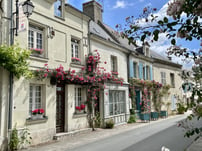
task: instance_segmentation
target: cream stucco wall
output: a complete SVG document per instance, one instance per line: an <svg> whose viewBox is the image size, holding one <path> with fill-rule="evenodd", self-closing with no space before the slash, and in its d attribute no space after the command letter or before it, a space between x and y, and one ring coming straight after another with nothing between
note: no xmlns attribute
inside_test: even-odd
<svg viewBox="0 0 202 151"><path fill-rule="evenodd" d="M52 69L60 66L61 64L64 68L64 70L68 70L70 68L79 71L82 66L83 68L85 61L85 55L88 54L88 45L85 44L88 32L88 17L84 15L80 12L68 6L66 6L64 18L54 17L54 6L53 4L54 0L36 0L32 1L35 6L33 14L31 15L29 19L25 18L25 30L18 32L18 36L15 39L15 43L18 43L20 47L24 48L28 48L28 34L29 24L39 27L43 28L44 38L43 36L44 44L44 57L39 57L31 56L29 61L30 63L30 69L35 70L42 68L44 64L48 64L49 68ZM27 127L31 133L32 138L32 145L38 144L52 140L54 135L56 134L56 86L50 84L50 79L39 80L33 79L28 80L23 78L19 79L14 78L13 104L13 119L12 126L17 125L17 129L22 130ZM74 98L74 85L66 85L65 98L65 132L88 127L86 115L82 116L75 116L74 113L75 109ZM45 110L45 115L49 118L47 119L35 122L27 120L29 117L29 88L30 84L37 84L42 85L42 105ZM71 38L73 37L80 41L79 45L81 53L81 65L71 64ZM52 38L48 37L49 26L54 28L55 34Z"/></svg>
<svg viewBox="0 0 202 151"><path fill-rule="evenodd" d="M181 69L179 67L175 67L171 65L166 65L166 63L164 64L156 63L154 64L153 65L153 76L154 80L160 82L161 84L161 72L165 72L166 74L166 84L172 85L171 84L170 73L173 73L175 78L175 87L171 87L169 91L169 95L165 96L163 99L163 100L165 103L170 102L171 104L169 108L169 110L171 110L172 102L172 96L175 96L177 102L178 100L179 102L178 97L179 95L179 99L182 99L182 80L179 74L181 73ZM162 108L162 110L167 110L167 109L166 105L163 105Z"/></svg>

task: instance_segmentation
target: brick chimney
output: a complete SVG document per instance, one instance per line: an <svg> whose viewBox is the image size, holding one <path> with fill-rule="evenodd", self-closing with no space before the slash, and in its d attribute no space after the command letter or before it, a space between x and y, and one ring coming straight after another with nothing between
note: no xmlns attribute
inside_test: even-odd
<svg viewBox="0 0 202 151"><path fill-rule="evenodd" d="M83 10L84 14L85 14L90 17L97 23L98 21L102 22L103 21L102 18L102 14L103 10L102 5L95 1L96 0L91 0L91 1L84 3L83 4Z"/></svg>

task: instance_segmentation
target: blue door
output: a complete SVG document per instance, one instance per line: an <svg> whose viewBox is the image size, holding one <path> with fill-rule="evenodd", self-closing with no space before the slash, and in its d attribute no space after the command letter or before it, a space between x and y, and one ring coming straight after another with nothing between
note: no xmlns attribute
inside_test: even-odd
<svg viewBox="0 0 202 151"><path fill-rule="evenodd" d="M136 94L136 111L137 109L140 113L141 110L140 101L141 100L140 97L140 90L135 90Z"/></svg>

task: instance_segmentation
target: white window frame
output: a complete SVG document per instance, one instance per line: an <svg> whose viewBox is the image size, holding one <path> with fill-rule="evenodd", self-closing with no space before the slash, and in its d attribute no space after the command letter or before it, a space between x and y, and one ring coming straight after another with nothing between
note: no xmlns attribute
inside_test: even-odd
<svg viewBox="0 0 202 151"><path fill-rule="evenodd" d="M43 28L32 25L29 25L28 38L28 48L31 49L42 49L43 51L44 52L40 55L38 56L44 56L45 52L44 45L45 45L44 38L45 37L44 30ZM40 40L42 41L40 45L42 46L38 46L37 39L37 34L40 34L41 35L41 39ZM30 41L31 36L30 38L30 32L33 32L33 41L34 42ZM32 47L30 43L33 43L33 45Z"/></svg>
<svg viewBox="0 0 202 151"><path fill-rule="evenodd" d="M86 106L84 101L85 101L84 98L84 89L80 86L75 86L74 91L74 97L75 107L75 111L76 115L78 113L85 113L86 109L86 107L85 108L85 109L80 111L80 112L76 110L76 106L81 106L81 104L84 104Z"/></svg>
<svg viewBox="0 0 202 151"><path fill-rule="evenodd" d="M32 114L32 112L33 110L42 108L44 109L42 105L44 104L42 104L43 96L43 87L42 85L34 84L30 84L29 89L29 116L33 115ZM40 89L40 91L39 91L40 93L39 92L37 97L37 87L41 88ZM37 98L39 98L39 102L37 105Z"/></svg>
<svg viewBox="0 0 202 151"><path fill-rule="evenodd" d="M166 73L165 72L161 72L161 82L164 86L166 83Z"/></svg>
<svg viewBox="0 0 202 151"><path fill-rule="evenodd" d="M56 0L54 4L54 16L61 18L64 18L64 7L65 1L63 0ZM58 9L60 6L61 10Z"/></svg>
<svg viewBox="0 0 202 151"><path fill-rule="evenodd" d="M118 57L111 55L111 71L114 72L118 72L118 67L117 58Z"/></svg>
<svg viewBox="0 0 202 151"><path fill-rule="evenodd" d="M139 67L137 62L133 62L133 68L134 72L133 70L134 74L134 76L133 74L134 78L138 78L138 67ZM135 65L137 66L134 66ZM136 67L136 68L135 69L135 67Z"/></svg>
<svg viewBox="0 0 202 151"><path fill-rule="evenodd" d="M113 101L109 101L108 105L109 111L109 116L117 115L120 114L124 114L126 110L125 108L126 104L125 91L121 90L109 90L109 95L109 100L111 100ZM112 113L110 109L110 108L112 107ZM112 98L110 98L111 97L112 95ZM116 94L113 94L114 93Z"/></svg>
<svg viewBox="0 0 202 151"><path fill-rule="evenodd" d="M71 56L73 57L80 58L80 40L74 39L72 37L71 42L71 51L72 55Z"/></svg>

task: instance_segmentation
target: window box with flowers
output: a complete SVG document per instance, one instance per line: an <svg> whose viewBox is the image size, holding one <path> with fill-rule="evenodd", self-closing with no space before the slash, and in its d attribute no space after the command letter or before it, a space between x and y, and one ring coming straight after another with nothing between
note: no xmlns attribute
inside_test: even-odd
<svg viewBox="0 0 202 151"><path fill-rule="evenodd" d="M79 105L81 106L76 106L75 109L75 114L82 114L86 113L85 108L86 106L83 104Z"/></svg>
<svg viewBox="0 0 202 151"><path fill-rule="evenodd" d="M74 57L71 58L72 63L77 64L81 64L81 62L80 58Z"/></svg>
<svg viewBox="0 0 202 151"><path fill-rule="evenodd" d="M43 49L31 48L31 55L36 56L42 56L43 54Z"/></svg>
<svg viewBox="0 0 202 151"><path fill-rule="evenodd" d="M43 119L44 117L44 109L36 109L32 111L32 114L31 119L35 120L38 119Z"/></svg>

